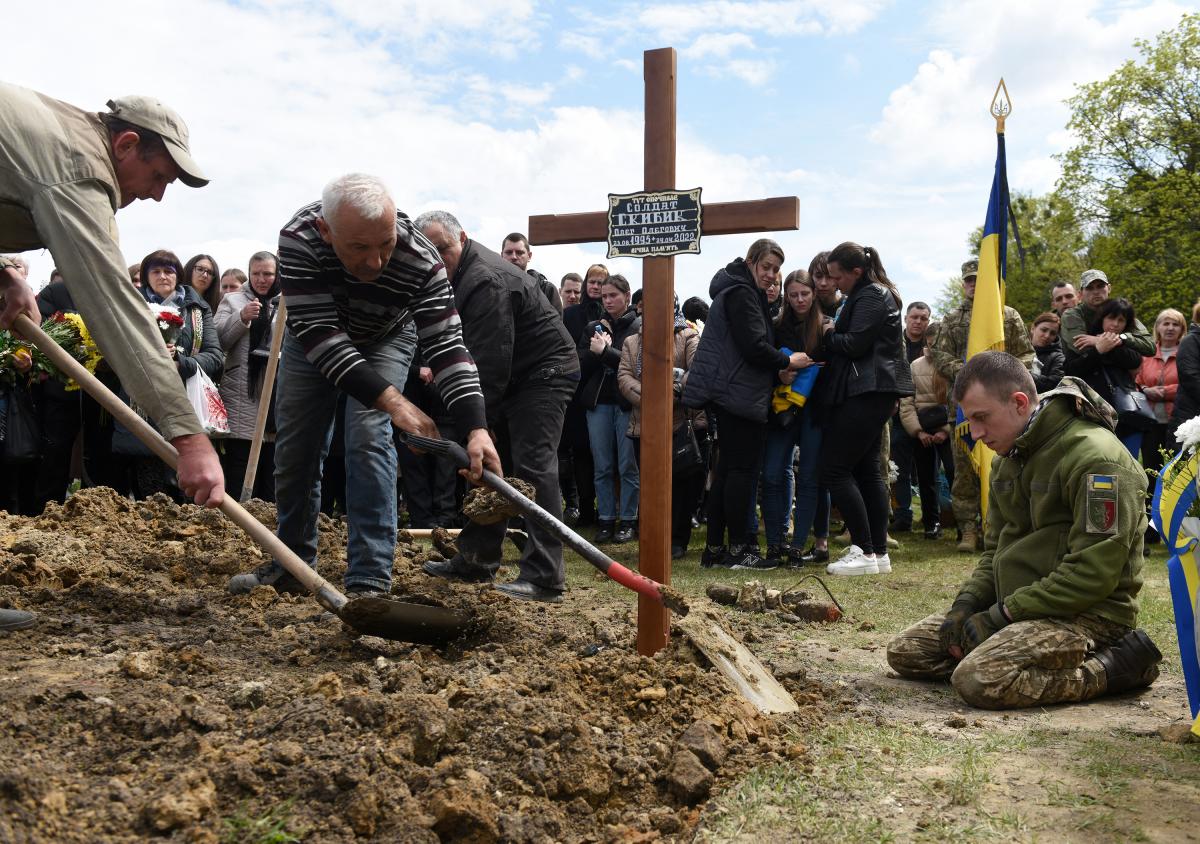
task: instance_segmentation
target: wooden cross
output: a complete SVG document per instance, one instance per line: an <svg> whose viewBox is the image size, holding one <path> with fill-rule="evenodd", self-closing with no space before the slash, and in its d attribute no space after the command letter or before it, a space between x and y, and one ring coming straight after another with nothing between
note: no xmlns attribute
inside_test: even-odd
<svg viewBox="0 0 1200 844"><path fill-rule="evenodd" d="M643 347L639 541L639 569L645 576L665 584L670 582L672 423L674 257L651 257L643 260ZM676 189L676 51L671 47L644 52L645 111L644 176L645 191L672 191ZM764 200L703 204L702 235L714 235L799 229L799 200L795 197L777 197ZM533 246L607 241L608 232L606 211L559 215L541 215L529 217L529 239ZM639 602L637 648L642 655L652 655L666 645L670 623L667 609L640 595Z"/></svg>

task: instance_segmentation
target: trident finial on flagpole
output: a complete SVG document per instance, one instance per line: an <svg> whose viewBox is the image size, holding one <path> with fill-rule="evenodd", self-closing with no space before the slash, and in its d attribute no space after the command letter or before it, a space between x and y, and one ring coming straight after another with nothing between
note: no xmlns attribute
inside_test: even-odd
<svg viewBox="0 0 1200 844"><path fill-rule="evenodd" d="M1005 129L1005 119L1011 112L1012 108L1011 99L1002 76L996 89L990 108L990 112L996 121L996 130L998 134L1003 134Z"/></svg>

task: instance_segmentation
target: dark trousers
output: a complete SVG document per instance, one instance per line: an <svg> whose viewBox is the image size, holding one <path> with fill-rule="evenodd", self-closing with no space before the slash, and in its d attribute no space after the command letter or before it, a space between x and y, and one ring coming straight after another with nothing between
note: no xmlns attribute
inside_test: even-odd
<svg viewBox="0 0 1200 844"><path fill-rule="evenodd" d="M431 454L416 454L401 443L397 444L401 475L401 486L409 517L409 526L413 528L454 527L457 521L457 508L456 495L458 475L456 466L450 460ZM456 439L457 435L452 423L438 422L439 434L446 439Z"/></svg>
<svg viewBox="0 0 1200 844"><path fill-rule="evenodd" d="M951 440L939 444L926 447L916 440L915 461L919 485L923 527L927 530L931 530L940 523L941 503L938 491L938 468L940 464L949 484L953 484L954 472L953 448Z"/></svg>
<svg viewBox="0 0 1200 844"><path fill-rule="evenodd" d="M579 525L592 524L596 518L594 470L585 408L570 402L565 411L563 427L558 449L560 488L567 507L576 507L580 512Z"/></svg>
<svg viewBox="0 0 1200 844"><path fill-rule="evenodd" d="M833 408L827 421L822 442L822 482L829 489L833 503L840 510L853 541L864 553L887 553L888 492L880 471L880 456L883 428L894 409L896 398L893 394L867 393L846 400Z"/></svg>
<svg viewBox="0 0 1200 844"><path fill-rule="evenodd" d="M704 469L702 467L682 476L672 473L671 501L671 545L687 550L690 540L692 528L692 517L699 503L704 485ZM706 466L708 461L709 443L705 430L699 430L694 432ZM641 442L639 438L634 438L640 473Z"/></svg>
<svg viewBox="0 0 1200 844"><path fill-rule="evenodd" d="M912 488L915 480L914 455L920 445L918 440L908 434L897 415L892 419L890 446L890 460L896 464L898 471L897 478L894 488L896 502L895 521L900 524L911 524L913 518L912 507Z"/></svg>
<svg viewBox="0 0 1200 844"><path fill-rule="evenodd" d="M753 541L746 514L748 508L753 506L757 491L757 482L761 469L767 423L744 419L718 406L716 410L718 437L716 467L708 499L707 544L714 547L725 545L725 535L728 530L728 545L733 546L745 546Z"/></svg>
<svg viewBox="0 0 1200 844"><path fill-rule="evenodd" d="M42 453L34 487L35 509L40 513L46 504L52 501L63 503L72 478L72 460L75 443L81 428L81 391L66 392L59 383L44 383L37 401L37 406L42 438Z"/></svg>
<svg viewBox="0 0 1200 844"><path fill-rule="evenodd" d="M85 486L107 486L120 491L121 477L112 453L113 424L111 416L96 400L85 394L81 400L81 414L83 434L83 470ZM97 380L115 392L120 385L114 374L101 370L96 373Z"/></svg>
<svg viewBox="0 0 1200 844"><path fill-rule="evenodd" d="M221 461L225 477L225 492L235 501L240 500L252 444L252 440L230 438L221 441L222 454ZM252 497L271 502L275 501L274 486L274 442L263 441L261 448L254 483Z"/></svg>
<svg viewBox="0 0 1200 844"><path fill-rule="evenodd" d="M493 416L497 419L494 430L505 474L531 482L536 491L536 503L558 520L562 515L562 499L558 480L557 447L561 436L565 410L578 382L561 376L545 380L527 381L503 401ZM529 538L519 560L520 579L551 589L565 589L565 571L562 556L562 540L532 519L525 519ZM499 566L507 523L485 525L469 522L458 537L457 545L466 562L494 570Z"/></svg>

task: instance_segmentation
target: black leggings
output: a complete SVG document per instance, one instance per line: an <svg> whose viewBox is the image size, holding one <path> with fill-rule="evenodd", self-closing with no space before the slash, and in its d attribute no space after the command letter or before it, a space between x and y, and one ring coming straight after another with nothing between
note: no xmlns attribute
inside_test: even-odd
<svg viewBox="0 0 1200 844"><path fill-rule="evenodd" d="M895 409L896 395L888 393L867 393L852 397L832 408L823 433L821 479L824 486L829 490L833 503L840 511L854 543L866 553L887 553L888 492L880 471L880 462L883 427Z"/></svg>
<svg viewBox="0 0 1200 844"><path fill-rule="evenodd" d="M708 495L707 544L714 547L726 544L724 537L728 528L729 546L744 546L754 541L747 516L754 506L762 460L766 429L766 423L744 419L718 406L716 411L718 455L712 485Z"/></svg>

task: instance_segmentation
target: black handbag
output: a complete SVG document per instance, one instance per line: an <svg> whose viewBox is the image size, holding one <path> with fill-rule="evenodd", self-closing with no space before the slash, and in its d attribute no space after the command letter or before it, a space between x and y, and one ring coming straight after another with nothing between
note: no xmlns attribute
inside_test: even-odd
<svg viewBox="0 0 1200 844"><path fill-rule="evenodd" d="M5 463L23 463L37 460L41 454L41 429L29 389L24 386L14 386L5 390L6 405L3 422L3 429L1 433L3 459Z"/></svg>
<svg viewBox="0 0 1200 844"><path fill-rule="evenodd" d="M937 433L949 423L948 408L944 405L934 405L918 409L917 414L919 423L923 432L931 434Z"/></svg>
<svg viewBox="0 0 1200 844"><path fill-rule="evenodd" d="M692 422L689 418L686 422L673 432L672 459L672 473L675 478L688 476L704 469L705 465L704 457L695 434Z"/></svg>
<svg viewBox="0 0 1200 844"><path fill-rule="evenodd" d="M1103 375L1108 385L1111 396L1111 403L1117 415L1118 424L1135 431L1148 431L1158 422L1147 397L1138 389L1126 386L1113 376L1110 367L1103 367Z"/></svg>

